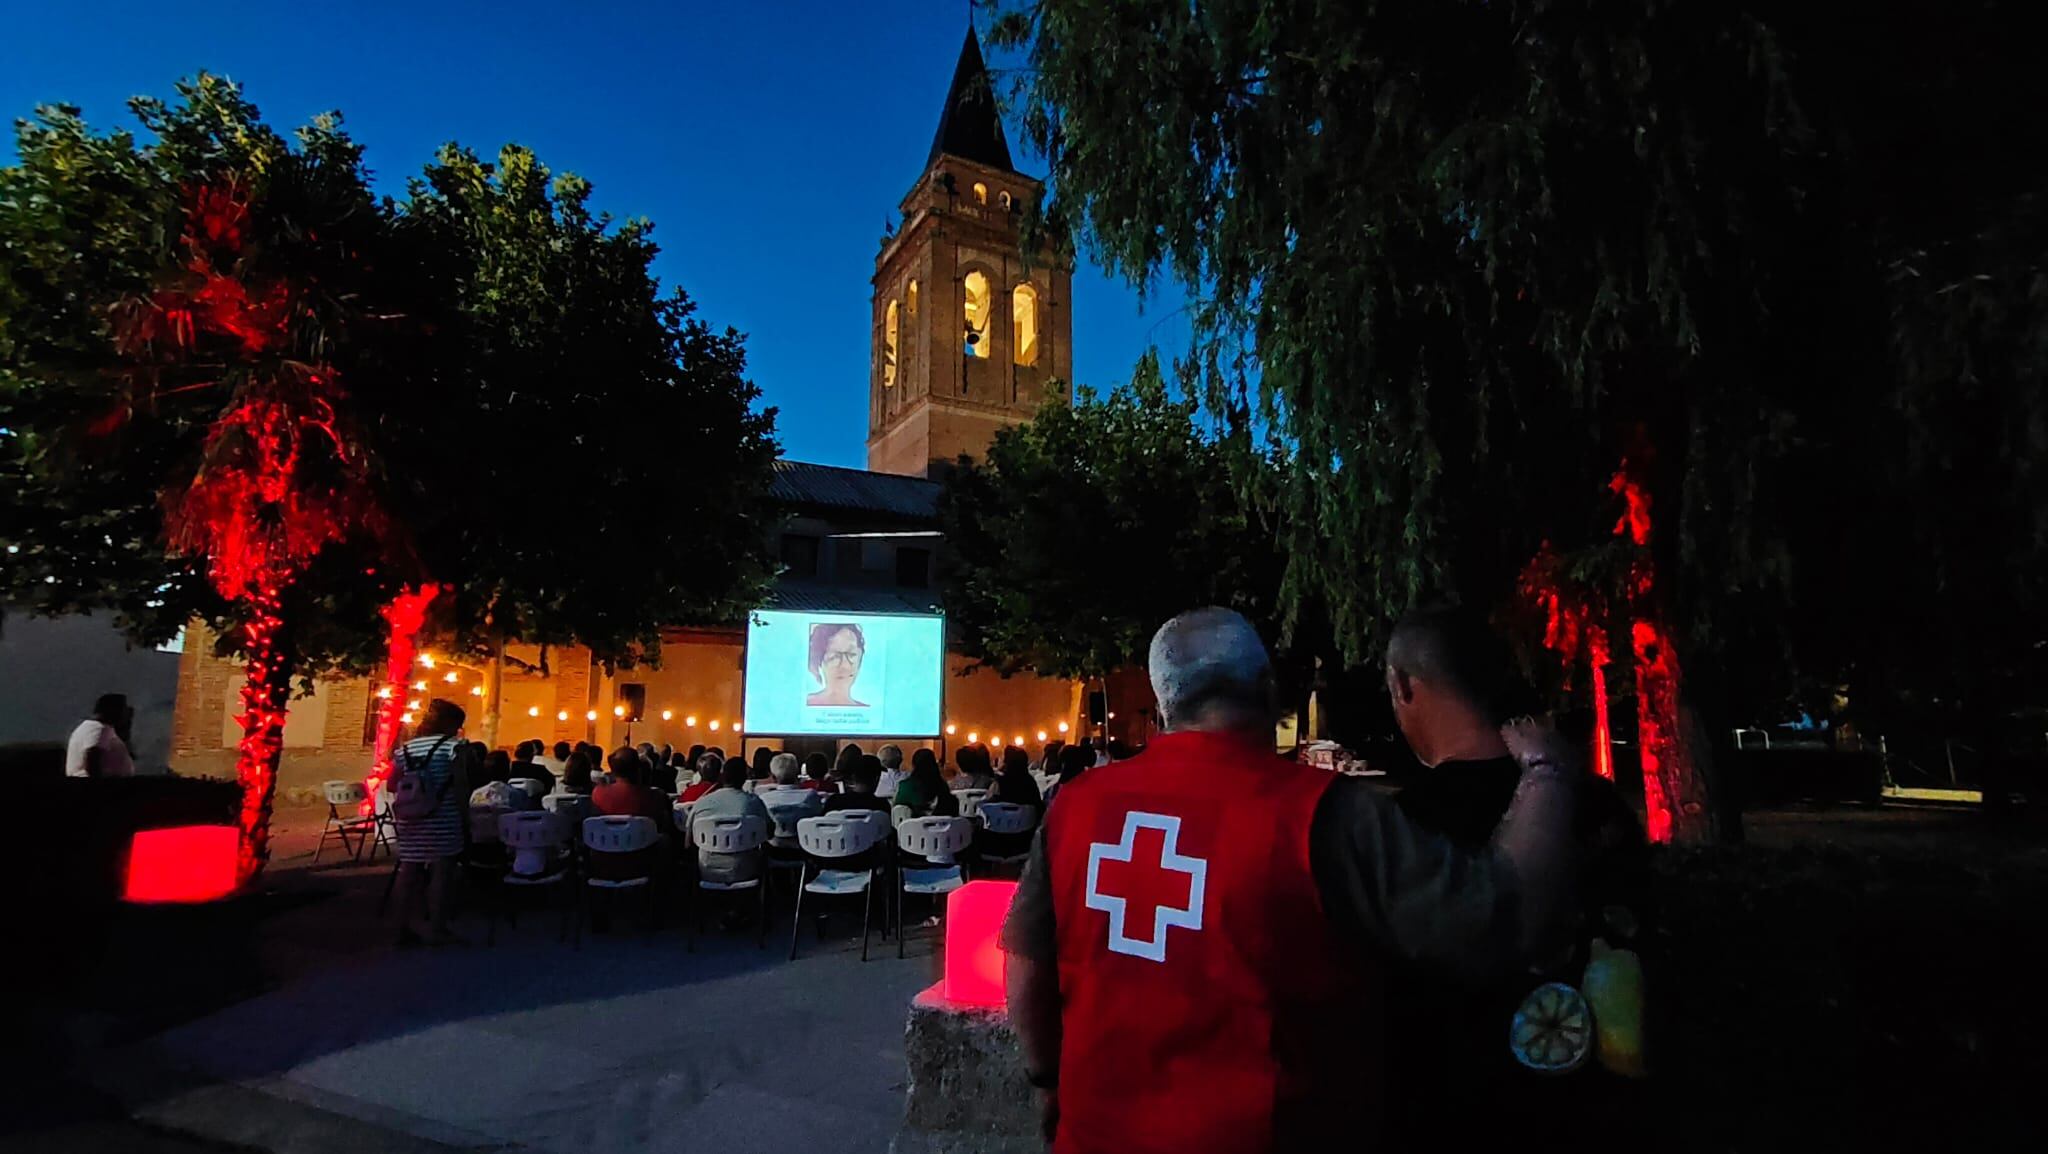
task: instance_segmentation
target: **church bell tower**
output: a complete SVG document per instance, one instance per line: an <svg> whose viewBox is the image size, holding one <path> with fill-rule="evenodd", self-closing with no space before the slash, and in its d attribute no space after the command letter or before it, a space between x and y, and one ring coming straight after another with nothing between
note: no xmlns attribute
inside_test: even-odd
<svg viewBox="0 0 2048 1154"><path fill-rule="evenodd" d="M874 276L868 468L872 471L924 477L963 454L979 458L1000 429L1030 419L1047 399L1065 400L1072 371L1070 273L1048 250L1025 262L1017 227L1022 214L1041 194L1041 183L1015 171L977 39L968 29L924 171L900 205L902 226L883 241Z"/></svg>

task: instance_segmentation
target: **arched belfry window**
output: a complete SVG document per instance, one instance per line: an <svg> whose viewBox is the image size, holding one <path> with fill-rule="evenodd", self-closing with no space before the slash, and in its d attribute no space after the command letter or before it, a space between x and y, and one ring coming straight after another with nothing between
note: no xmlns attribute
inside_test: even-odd
<svg viewBox="0 0 2048 1154"><path fill-rule="evenodd" d="M975 182L972 186L972 190L975 201L978 205L986 206L988 199L988 189L985 183Z"/></svg>
<svg viewBox="0 0 2048 1154"><path fill-rule="evenodd" d="M886 307L884 320L882 370L884 388L895 386L897 374L899 338L899 326L898 303L892 299Z"/></svg>
<svg viewBox="0 0 2048 1154"><path fill-rule="evenodd" d="M1038 359L1038 303L1035 288L1027 283L1018 286L1013 293L1013 361L1018 366L1036 366Z"/></svg>
<svg viewBox="0 0 2048 1154"><path fill-rule="evenodd" d="M963 307L964 335L966 356L984 358L989 355L990 284L987 276L978 269L967 273L963 280Z"/></svg>
<svg viewBox="0 0 2048 1154"><path fill-rule="evenodd" d="M917 316L919 309L919 300L920 290L919 281L914 278L908 282L906 300L906 306L907 316L914 321Z"/></svg>

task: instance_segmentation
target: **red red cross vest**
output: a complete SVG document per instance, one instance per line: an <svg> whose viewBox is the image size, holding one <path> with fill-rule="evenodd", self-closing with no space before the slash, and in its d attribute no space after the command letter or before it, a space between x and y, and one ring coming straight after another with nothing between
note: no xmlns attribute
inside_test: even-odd
<svg viewBox="0 0 2048 1154"><path fill-rule="evenodd" d="M1046 822L1063 1010L1057 1154L1246 1152L1368 1148L1379 1124L1379 974L1366 958L1341 953L1328 928L1309 862L1309 831L1314 810L1334 775L1278 758L1269 748L1216 734L1182 733L1160 737L1135 759L1090 771L1061 789Z"/></svg>

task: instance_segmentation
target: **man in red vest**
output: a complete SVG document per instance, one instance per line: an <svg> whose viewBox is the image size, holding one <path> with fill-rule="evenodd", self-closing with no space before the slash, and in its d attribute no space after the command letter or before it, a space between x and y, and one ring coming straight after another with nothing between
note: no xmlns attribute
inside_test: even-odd
<svg viewBox="0 0 2048 1154"><path fill-rule="evenodd" d="M1283 760L1272 752L1278 701L1269 659L1252 625L1233 611L1203 608L1168 621L1151 642L1149 668L1165 733L1136 758L1090 771L1065 787L1046 817L1004 930L1010 1014L1057 1154L1185 1154L1373 1148L1380 1129L1380 958L1395 955L1483 977L1514 968L1548 944L1568 919L1572 773L1558 743L1526 722L1503 731L1524 769L1521 787L1490 847L1475 854L1421 830L1363 782Z"/></svg>

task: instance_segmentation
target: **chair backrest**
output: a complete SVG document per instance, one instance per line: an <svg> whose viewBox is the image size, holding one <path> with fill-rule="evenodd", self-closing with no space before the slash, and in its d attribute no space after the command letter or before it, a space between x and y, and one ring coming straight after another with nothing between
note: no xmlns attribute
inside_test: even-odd
<svg viewBox="0 0 2048 1154"><path fill-rule="evenodd" d="M354 816L353 808L361 803L368 796L363 782L354 780L332 780L324 783L324 792L327 802L334 807L350 810L345 816Z"/></svg>
<svg viewBox="0 0 2048 1154"><path fill-rule="evenodd" d="M898 844L907 853L937 861L948 861L972 844L974 823L965 817L926 817L907 820L897 827Z"/></svg>
<svg viewBox="0 0 2048 1154"><path fill-rule="evenodd" d="M719 853L741 853L758 849L767 839L768 833L766 824L757 814L738 817L709 817L694 820L691 825L692 839L700 850Z"/></svg>
<svg viewBox="0 0 2048 1154"><path fill-rule="evenodd" d="M914 819L915 812L910 806L898 804L891 807L891 820L893 825L899 828L906 822Z"/></svg>
<svg viewBox="0 0 2048 1154"><path fill-rule="evenodd" d="M1013 803L993 802L983 802L978 808L978 816L986 829L993 833L1020 833L1027 832L1036 827L1038 813L1036 807Z"/></svg>
<svg viewBox="0 0 2048 1154"><path fill-rule="evenodd" d="M987 789L969 788L953 791L962 817L973 817L988 793Z"/></svg>
<svg viewBox="0 0 2048 1154"><path fill-rule="evenodd" d="M678 829L688 831L690 819L696 804L695 800L687 802L676 802L672 807L672 818L675 825Z"/></svg>
<svg viewBox="0 0 2048 1154"><path fill-rule="evenodd" d="M543 798L548 792L548 784L541 779L527 777L511 778L509 784L522 790L531 796L537 798Z"/></svg>
<svg viewBox="0 0 2048 1154"><path fill-rule="evenodd" d="M498 817L498 838L504 845L517 849L554 847L566 840L568 828L558 814L542 810L506 812Z"/></svg>
<svg viewBox="0 0 2048 1154"><path fill-rule="evenodd" d="M835 814L827 816L805 818L798 823L798 841L805 853L819 858L845 858L866 852L880 842L883 833L875 823L857 818L850 814Z"/></svg>
<svg viewBox="0 0 2048 1154"><path fill-rule="evenodd" d="M493 807L474 807L469 812L470 836L472 843L480 844L495 843L499 842L498 819L508 811Z"/></svg>
<svg viewBox="0 0 2048 1154"><path fill-rule="evenodd" d="M798 824L812 814L806 807L784 804L770 806L768 811L773 825L770 838L782 848L794 845L799 833Z"/></svg>
<svg viewBox="0 0 2048 1154"><path fill-rule="evenodd" d="M577 794L551 794L541 800L546 810L562 815L566 829L578 829L582 820L590 816L591 803L589 795Z"/></svg>
<svg viewBox="0 0 2048 1154"><path fill-rule="evenodd" d="M582 843L593 852L628 853L644 849L655 844L660 834L653 819L643 816L604 815L585 818L582 827Z"/></svg>

